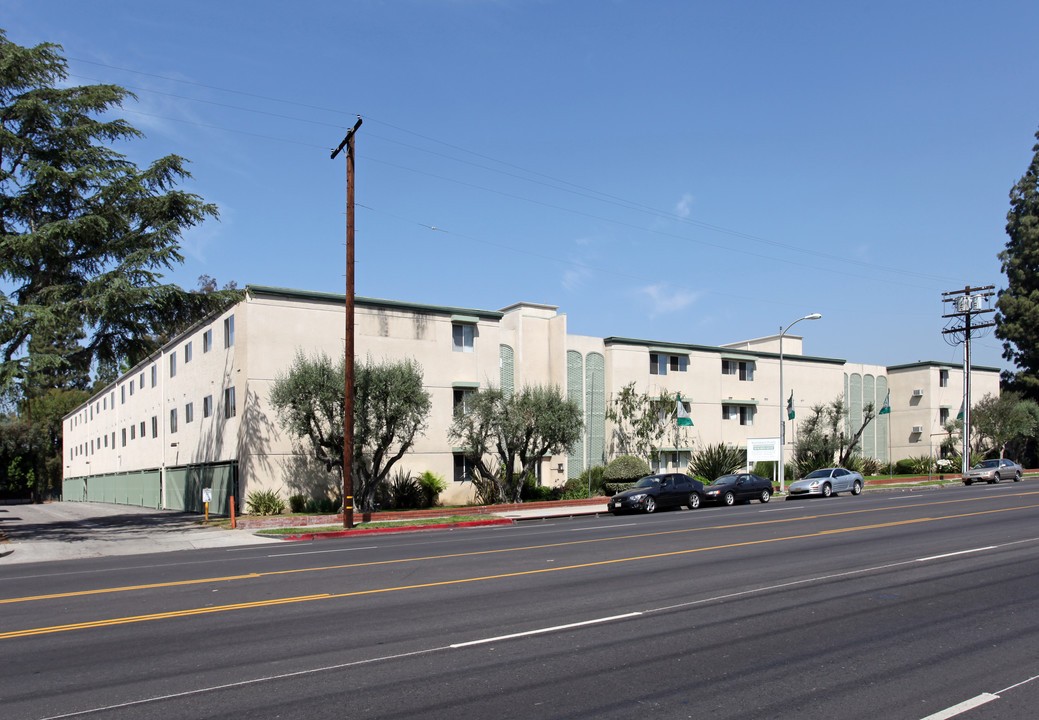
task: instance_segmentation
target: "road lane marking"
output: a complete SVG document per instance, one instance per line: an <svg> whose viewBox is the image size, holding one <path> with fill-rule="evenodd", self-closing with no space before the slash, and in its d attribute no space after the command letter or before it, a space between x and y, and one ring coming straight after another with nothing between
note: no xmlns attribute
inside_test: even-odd
<svg viewBox="0 0 1039 720"><path fill-rule="evenodd" d="M998 695L987 693L983 693L975 697L957 704L946 709L925 717L921 720L948 720L948 719L964 713L994 700L999 699Z"/></svg>
<svg viewBox="0 0 1039 720"><path fill-rule="evenodd" d="M64 625L39 627L0 633L0 640L49 634L109 626L200 615L286 604L335 599L490 581L574 570L655 559L688 555L703 552L759 545L845 533L860 532L873 529L926 523L975 515L1009 512L1011 508L935 518L921 518L895 522L883 523L776 538L747 541L708 547L685 549L647 555L611 559L571 565L537 569L392 587L378 588L341 593L330 593L290 598L282 598L244 603L188 609L151 615L116 618ZM892 567L918 562L914 559L883 566ZM850 571L827 577L856 574L865 571ZM679 607L689 604L698 604L701 600L672 606ZM799 584L805 581L794 581L785 585Z"/></svg>
<svg viewBox="0 0 1039 720"><path fill-rule="evenodd" d="M378 546L365 546L363 547L356 547L320 550L290 552L266 555L266 557L271 558L289 557L303 555L323 554L345 552L354 552L364 550L378 549Z"/></svg>
<svg viewBox="0 0 1039 720"><path fill-rule="evenodd" d="M23 597L0 598L0 605L26 602L124 592L254 579L284 575L352 569L389 565L537 550L584 544L631 540L649 537L732 529L798 522L875 512L877 509L860 509L835 513L769 520L760 520L742 523L667 530L605 538L577 540L545 544L417 557L283 570L125 586L92 589ZM943 516L844 529L825 531L817 534L836 534L852 530L876 528L936 520L956 518L1038 508L1039 504L972 512L959 515ZM970 501L975 499L937 501L930 505L940 505ZM1035 492L1025 492L1021 496L1039 494ZM811 537L815 534L794 537Z"/></svg>
<svg viewBox="0 0 1039 720"><path fill-rule="evenodd" d="M644 613L636 611L624 614L582 621L561 625L531 630L522 632L452 644L449 648L456 649L543 634L592 625L607 623L639 616Z"/></svg>
<svg viewBox="0 0 1039 720"><path fill-rule="evenodd" d="M979 552L994 549L998 546L984 546L986 547L981 547L938 555L921 558L916 559L917 562L924 562L956 556Z"/></svg>

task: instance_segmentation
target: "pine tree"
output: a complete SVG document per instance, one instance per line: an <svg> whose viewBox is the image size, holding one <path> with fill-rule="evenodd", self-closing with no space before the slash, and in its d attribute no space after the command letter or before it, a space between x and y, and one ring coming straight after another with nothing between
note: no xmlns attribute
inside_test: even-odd
<svg viewBox="0 0 1039 720"><path fill-rule="evenodd" d="M170 154L141 169L109 146L141 137L141 133L123 120L110 117L132 94L116 85L63 86L68 73L60 46L45 42L29 49L10 42L0 29L0 279L6 292L0 292L0 396L7 400L29 398L47 388L84 385L87 372L99 365L135 364L155 348L155 338L232 300L235 293L190 293L162 280L163 273L183 261L179 241L183 231L217 215L217 209L196 195L175 189L177 183L190 177L183 158Z"/></svg>
<svg viewBox="0 0 1039 720"><path fill-rule="evenodd" d="M1008 284L1006 289L1000 291L998 296L995 335L1003 341L1003 358L1017 365L1018 371L1012 374L1005 371L1003 381L1030 399L1039 400L1039 142L1033 148L1034 155L1026 172L1010 192L1011 209L1008 213L1006 229L1009 239L1004 250L999 255ZM1035 135L1039 141L1039 130Z"/></svg>

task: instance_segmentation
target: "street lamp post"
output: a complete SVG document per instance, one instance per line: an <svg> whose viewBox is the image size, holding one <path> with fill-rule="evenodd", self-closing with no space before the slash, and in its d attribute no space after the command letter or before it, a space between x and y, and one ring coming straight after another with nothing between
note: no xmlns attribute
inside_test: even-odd
<svg viewBox="0 0 1039 720"><path fill-rule="evenodd" d="M783 338L786 332L794 325L803 320L816 320L822 317L820 313L813 313L797 319L784 328L781 325L779 352L779 380L780 384L779 405L780 422L779 427L779 462L778 473L780 492L785 492L785 488L783 448L785 443L785 423L783 402L784 398L783 375Z"/></svg>

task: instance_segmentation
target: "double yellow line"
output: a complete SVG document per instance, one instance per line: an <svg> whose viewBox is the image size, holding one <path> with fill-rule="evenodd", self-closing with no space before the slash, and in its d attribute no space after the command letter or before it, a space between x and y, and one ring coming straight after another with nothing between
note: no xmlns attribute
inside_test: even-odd
<svg viewBox="0 0 1039 720"><path fill-rule="evenodd" d="M563 566L483 576L334 594L328 593L208 607L20 630L0 633L0 640L127 624L316 601L488 581L548 573L562 572L607 565L686 555L703 552L870 530L1039 508L1039 504L1018 507L979 511L959 514L871 524L776 538L681 550ZM11 599L3 602L16 602L55 597L64 597L149 588L194 584L227 580L255 578L260 576L396 563L554 547L604 541L599 539L507 549L358 564L237 576L98 590L64 594ZM789 520L739 524L725 527L729 528L789 521ZM641 537L691 531L690 530L648 534L628 537Z"/></svg>

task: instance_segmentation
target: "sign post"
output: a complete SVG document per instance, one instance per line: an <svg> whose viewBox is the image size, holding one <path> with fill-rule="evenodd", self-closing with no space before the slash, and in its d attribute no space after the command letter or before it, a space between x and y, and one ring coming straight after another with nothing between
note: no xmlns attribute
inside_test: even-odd
<svg viewBox="0 0 1039 720"><path fill-rule="evenodd" d="M208 521L209 517L209 506L212 499L212 488L202 488L202 500L204 504L205 508L205 520Z"/></svg>
<svg viewBox="0 0 1039 720"><path fill-rule="evenodd" d="M748 438L747 443L747 454L748 472L755 462L779 462L781 458L780 450L781 448L781 439L778 437L769 437L765 438Z"/></svg>

